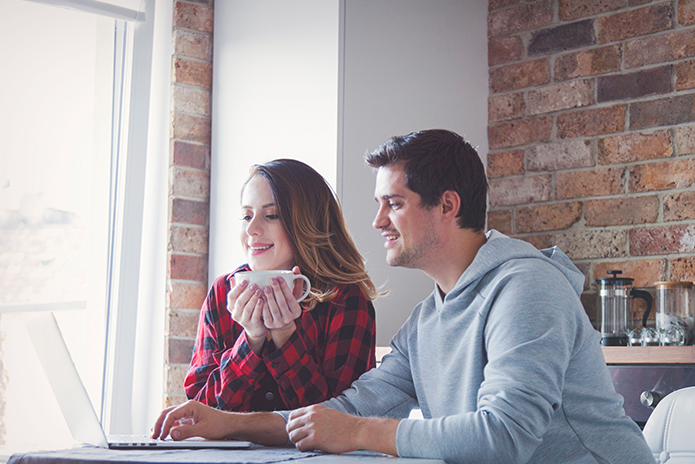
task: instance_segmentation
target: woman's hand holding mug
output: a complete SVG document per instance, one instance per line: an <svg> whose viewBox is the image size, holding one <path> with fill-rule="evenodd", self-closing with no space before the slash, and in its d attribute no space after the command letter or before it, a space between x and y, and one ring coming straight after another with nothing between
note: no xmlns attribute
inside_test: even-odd
<svg viewBox="0 0 695 464"><path fill-rule="evenodd" d="M261 299L263 303L261 309L264 328L268 330L276 348L282 347L296 329L295 321L301 314L302 310L299 302L308 296L311 286L309 280L306 276L301 275L299 268L295 266L292 271L248 271L235 274L235 282L246 283L250 284L250 288L255 286L261 289L263 294ZM302 283L296 280L303 280L306 284L306 289L302 289ZM293 283L293 290L290 290L289 283ZM254 311L253 317L258 316Z"/></svg>
<svg viewBox="0 0 695 464"><path fill-rule="evenodd" d="M238 281L235 277L234 285L227 295L227 306L228 310L231 314L232 319L238 323L244 328L250 348L257 354L259 354L269 334L269 332L263 321L263 307L266 305L263 297L263 290L256 284L249 285L248 281L244 280Z"/></svg>

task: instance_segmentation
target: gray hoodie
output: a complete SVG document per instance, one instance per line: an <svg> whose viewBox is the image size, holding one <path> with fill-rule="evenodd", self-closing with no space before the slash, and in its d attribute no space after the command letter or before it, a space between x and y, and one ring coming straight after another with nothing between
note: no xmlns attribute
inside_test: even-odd
<svg viewBox="0 0 695 464"><path fill-rule="evenodd" d="M384 357L381 366L366 373L340 396L323 404L356 415L405 418L413 407L421 408L424 419L403 419L397 431L397 450L401 457L437 458L459 463L602 463L631 464L654 463L652 455L637 425L623 413L622 397L615 392L600 349L599 336L588 319L578 297L583 288L584 276L559 249L538 250L528 243L491 231L486 242L453 290L443 298L437 289L419 305L391 341L392 353Z"/></svg>

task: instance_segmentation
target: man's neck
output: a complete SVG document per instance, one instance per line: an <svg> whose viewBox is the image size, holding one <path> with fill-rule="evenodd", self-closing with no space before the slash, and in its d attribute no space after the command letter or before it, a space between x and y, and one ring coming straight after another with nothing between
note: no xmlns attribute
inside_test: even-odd
<svg viewBox="0 0 695 464"><path fill-rule="evenodd" d="M487 239L484 232L475 232L469 229L459 229L450 236L442 250L441 258L432 269L422 270L435 281L443 297L453 289L461 276L473 261L479 250L487 241Z"/></svg>

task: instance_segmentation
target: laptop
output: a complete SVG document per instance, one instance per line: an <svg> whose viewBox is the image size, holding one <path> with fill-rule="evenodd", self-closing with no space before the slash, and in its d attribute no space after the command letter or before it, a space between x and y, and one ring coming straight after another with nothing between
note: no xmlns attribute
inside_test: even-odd
<svg viewBox="0 0 695 464"><path fill-rule="evenodd" d="M26 321L26 328L69 428L74 439L80 442L103 448L120 449L160 449L183 448L227 448L236 449L249 447L253 444L247 441L227 440L214 441L197 438L179 441L169 439L155 440L145 435L135 436L106 436L73 362L53 313L46 313Z"/></svg>

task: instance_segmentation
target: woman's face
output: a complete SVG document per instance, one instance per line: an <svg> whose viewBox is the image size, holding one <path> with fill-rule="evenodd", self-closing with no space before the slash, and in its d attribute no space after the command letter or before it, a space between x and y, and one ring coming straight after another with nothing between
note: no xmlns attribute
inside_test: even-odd
<svg viewBox="0 0 695 464"><path fill-rule="evenodd" d="M242 223L240 237L247 261L252 270L290 270L294 265L294 259L291 246L282 222L269 184L263 177L256 175L247 183L242 193L241 209Z"/></svg>

